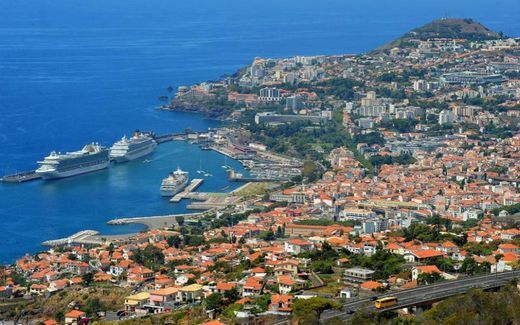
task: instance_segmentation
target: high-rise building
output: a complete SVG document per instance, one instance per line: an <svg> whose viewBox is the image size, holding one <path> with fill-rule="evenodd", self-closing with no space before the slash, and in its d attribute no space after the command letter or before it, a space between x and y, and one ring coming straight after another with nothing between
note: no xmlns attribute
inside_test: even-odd
<svg viewBox="0 0 520 325"><path fill-rule="evenodd" d="M298 111L299 110L303 108L303 101L301 96L299 95L295 95L286 98L286 107L285 105L286 110Z"/></svg>
<svg viewBox="0 0 520 325"><path fill-rule="evenodd" d="M260 93L259 100L265 102L276 102L281 100L280 90L279 90L275 88L271 88L267 87L268 88L264 88L260 89Z"/></svg>
<svg viewBox="0 0 520 325"><path fill-rule="evenodd" d="M454 116L452 112L448 110L442 110L439 115L439 119L438 123L441 125L449 124L453 123L454 119Z"/></svg>

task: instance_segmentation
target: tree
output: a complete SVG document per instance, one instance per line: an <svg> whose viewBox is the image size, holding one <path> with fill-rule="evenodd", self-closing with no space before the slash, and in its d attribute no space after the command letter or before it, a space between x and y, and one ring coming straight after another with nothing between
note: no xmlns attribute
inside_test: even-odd
<svg viewBox="0 0 520 325"><path fill-rule="evenodd" d="M262 231L258 237L266 241L271 241L275 239L275 236L273 231L269 229L268 231Z"/></svg>
<svg viewBox="0 0 520 325"><path fill-rule="evenodd" d="M419 275L417 280L419 284L432 284L441 280L442 280L442 278L440 274L436 272L432 272L430 273L423 273Z"/></svg>
<svg viewBox="0 0 520 325"><path fill-rule="evenodd" d="M293 316L300 324L305 325L309 325L318 324L321 313L325 310L330 309L341 309L342 306L338 303L332 300L327 299L322 297L314 297L307 299L295 299L293 305Z"/></svg>
<svg viewBox="0 0 520 325"><path fill-rule="evenodd" d="M284 232L281 226L279 225L277 228L276 233L276 237L279 238L283 238L284 236Z"/></svg>
<svg viewBox="0 0 520 325"><path fill-rule="evenodd" d="M505 287L498 292L488 292L480 290L471 290L466 294L450 298L443 301L421 315L419 321L425 324L516 324L520 322L520 310L518 307L520 304L520 297L515 287L511 285Z"/></svg>
<svg viewBox="0 0 520 325"><path fill-rule="evenodd" d="M54 315L54 318L59 324L63 322L65 318L64 313L62 310L57 311Z"/></svg>
<svg viewBox="0 0 520 325"><path fill-rule="evenodd" d="M93 316L94 316L97 312L102 311L105 309L103 305L98 297L93 297L95 298L89 298L86 303L85 307L83 309L88 315Z"/></svg>
<svg viewBox="0 0 520 325"><path fill-rule="evenodd" d="M161 250L157 246L149 245L143 249L138 248L134 251L133 260L137 263L145 266L154 270L158 270L164 263L165 257Z"/></svg>
<svg viewBox="0 0 520 325"><path fill-rule="evenodd" d="M232 303L236 301L240 298L240 295L236 287L231 288L233 289L228 290L224 293L224 297L229 300L227 301L231 303Z"/></svg>
<svg viewBox="0 0 520 325"><path fill-rule="evenodd" d="M208 296L205 300L205 305L207 310L215 310L219 311L222 306L222 295L219 293L212 293L212 294Z"/></svg>
<svg viewBox="0 0 520 325"><path fill-rule="evenodd" d="M489 262L485 262L481 264L478 264L474 259L470 257L465 259L462 264L460 271L469 275L473 275L487 272L490 270L490 266Z"/></svg>
<svg viewBox="0 0 520 325"><path fill-rule="evenodd" d="M91 284L93 282L94 278L94 274L91 272L86 272L88 273L84 273L82 276L83 283L87 286Z"/></svg>
<svg viewBox="0 0 520 325"><path fill-rule="evenodd" d="M181 228L184 224L185 219L184 216L178 216L177 215L176 220L180 227L181 225Z"/></svg>
<svg viewBox="0 0 520 325"><path fill-rule="evenodd" d="M182 240L179 235L175 235L167 238L167 242L170 247L172 247L179 248L182 241Z"/></svg>

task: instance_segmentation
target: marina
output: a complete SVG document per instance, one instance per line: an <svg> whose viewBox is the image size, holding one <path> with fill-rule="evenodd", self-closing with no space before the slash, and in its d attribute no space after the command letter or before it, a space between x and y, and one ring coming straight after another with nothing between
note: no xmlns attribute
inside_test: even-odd
<svg viewBox="0 0 520 325"><path fill-rule="evenodd" d="M117 179L125 184L129 179L129 171L135 173L138 165L141 175L157 175L153 179L147 178L156 191L159 177L171 172L171 164L186 168L186 182L177 182L168 200L160 200L158 213L168 213L154 217L125 218L110 220L107 225L120 225L121 227L110 227L76 233L71 236L43 242L47 246L78 244L96 245L106 241L124 239L142 230L138 225L142 225L150 229L176 225L175 214L168 214L169 211L181 213L192 210L209 212L237 205L241 198L233 191L238 183L246 184L289 179L299 174L300 162L273 153L256 151L245 146L233 143L235 136L230 129L221 129L209 128L205 131L197 132L186 130L182 133L164 133L159 136L153 136L153 141L161 145L157 153L150 153L147 159L120 159L120 161L136 160L125 164L115 163L112 158L107 170L91 173L82 180L67 180L56 182L46 182L46 186L57 187L80 186L73 184L98 179ZM34 171L27 171L3 177L2 182L19 183L42 178ZM142 203L138 209L153 216L155 213L151 206L157 206L157 199L152 195L138 199ZM71 211L78 220L91 218L92 210L86 207L79 209L83 212ZM185 153L192 150L197 153L192 159ZM190 180L187 173L198 174L198 178ZM126 150L124 138L118 141ZM201 212L196 212L190 216L200 216ZM102 196L101 192L93 188L94 192ZM60 193L60 200L68 194ZM202 186L202 192L195 191ZM210 183L208 188L204 183ZM172 159L168 157L174 153ZM161 161L159 166L156 161Z"/></svg>

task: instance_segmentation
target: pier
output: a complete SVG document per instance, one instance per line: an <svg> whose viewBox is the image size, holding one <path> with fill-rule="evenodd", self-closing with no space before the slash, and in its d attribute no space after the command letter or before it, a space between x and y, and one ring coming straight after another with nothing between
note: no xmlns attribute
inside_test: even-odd
<svg viewBox="0 0 520 325"><path fill-rule="evenodd" d="M203 214L199 213L190 213L188 214L183 214L167 215L159 216L139 217L135 217L114 219L107 222L107 224L112 225L136 224L140 224L145 225L149 229L157 229L166 227L170 226L178 226L176 218L180 216L185 217L199 217Z"/></svg>
<svg viewBox="0 0 520 325"><path fill-rule="evenodd" d="M178 193L173 197L170 200L170 202L174 202L175 203L180 201L185 198L187 198L188 193L189 194L202 184L204 180L202 179L193 179L190 183L182 192Z"/></svg>
<svg viewBox="0 0 520 325"><path fill-rule="evenodd" d="M20 183L39 179L42 177L36 173L34 169L30 171L26 171L14 174L8 175L3 176L0 180L3 182L12 183Z"/></svg>
<svg viewBox="0 0 520 325"><path fill-rule="evenodd" d="M185 134L165 134L163 135L162 135L154 137L154 140L158 143L156 144L161 144L167 142L177 140L183 140L187 137L186 136Z"/></svg>
<svg viewBox="0 0 520 325"><path fill-rule="evenodd" d="M99 231L89 230L85 230L74 234L68 237L54 240L49 240L42 243L43 246L47 246L51 247L64 245L79 244L98 245L104 242L99 238L93 237L99 234Z"/></svg>
<svg viewBox="0 0 520 325"><path fill-rule="evenodd" d="M218 209L222 209L226 208L230 206L234 206L240 201L240 197L236 196L232 194L210 193L190 193L193 194L198 194L195 196L188 197L201 202L194 202L188 205L187 205L186 209L191 210L203 210Z"/></svg>

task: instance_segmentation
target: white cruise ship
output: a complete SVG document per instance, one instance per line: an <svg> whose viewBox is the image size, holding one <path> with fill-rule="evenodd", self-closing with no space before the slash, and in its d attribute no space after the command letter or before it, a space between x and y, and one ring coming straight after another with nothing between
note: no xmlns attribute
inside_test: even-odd
<svg viewBox="0 0 520 325"><path fill-rule="evenodd" d="M113 144L113 145L110 149L110 159L118 163L130 161L144 156L149 154L153 152L157 145L156 141L149 135L136 131L133 137L129 139L124 137L119 141Z"/></svg>
<svg viewBox="0 0 520 325"><path fill-rule="evenodd" d="M164 196L172 197L176 194L183 190L188 184L189 178L189 173L181 170L182 169L177 168L177 170L173 172L167 177L163 179L161 184L160 191L161 195Z"/></svg>
<svg viewBox="0 0 520 325"><path fill-rule="evenodd" d="M81 150L64 154L58 153L54 151L42 161L37 162L40 166L36 171L37 174L41 175L43 179L55 179L68 177L95 171L108 167L110 161L109 158L109 152L107 148L103 147L96 143L85 145Z"/></svg>

